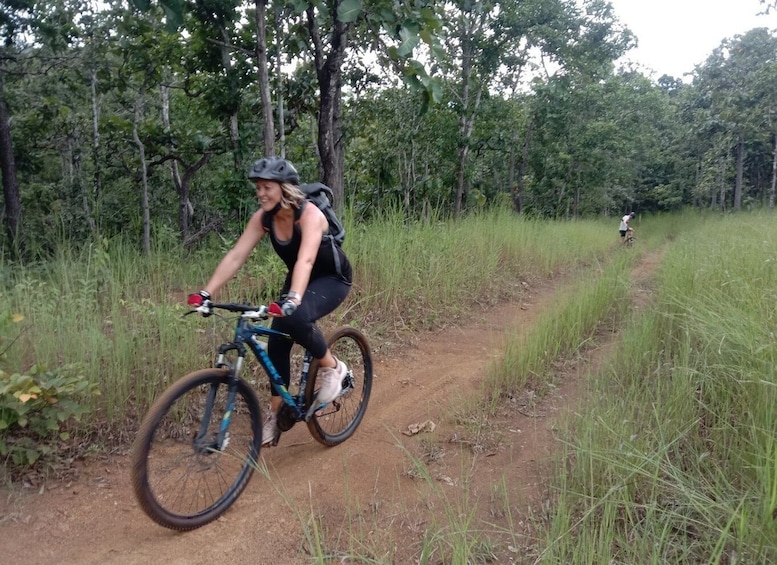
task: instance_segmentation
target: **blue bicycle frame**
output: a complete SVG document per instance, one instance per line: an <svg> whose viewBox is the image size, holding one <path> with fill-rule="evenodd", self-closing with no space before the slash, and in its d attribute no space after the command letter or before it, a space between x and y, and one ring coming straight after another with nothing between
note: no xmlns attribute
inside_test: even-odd
<svg viewBox="0 0 777 565"><path fill-rule="evenodd" d="M265 343L258 338L265 336L277 336L287 339L291 339L290 335L259 324L255 324L241 315L237 322L233 342L221 345L218 349L217 368L229 368L233 379L237 380L241 372L246 354L246 344L253 353L265 371L269 375L272 387L282 398L284 402L291 410L295 420L300 421L305 420L304 393L310 366L312 359L312 354L306 350L304 356L298 395L291 394L268 356ZM234 366L227 360L226 355L231 350L237 351L237 357ZM228 406L232 407L236 386L232 386L228 398ZM227 427L231 409L225 415L226 422L222 422L222 427Z"/></svg>
<svg viewBox="0 0 777 565"><path fill-rule="evenodd" d="M294 421L305 420L304 405L304 392L312 356L306 349L305 353L299 392L296 398L291 395L271 361L265 349L265 344L258 337L274 335L287 339L291 339L290 335L265 326L253 323L249 318L257 319L256 311L236 305L213 304L213 307L221 307L241 314L237 320L233 341L218 346L216 368L225 368L229 370L230 376L226 406L215 442L203 442L207 436L207 429L218 386L211 387L201 427L194 443L201 451L221 451L226 443L228 430L234 409L238 385L246 354L246 343L270 378L271 386L279 393L289 410ZM226 357L229 351L237 351L237 359L233 365ZM205 311L210 316L210 306Z"/></svg>

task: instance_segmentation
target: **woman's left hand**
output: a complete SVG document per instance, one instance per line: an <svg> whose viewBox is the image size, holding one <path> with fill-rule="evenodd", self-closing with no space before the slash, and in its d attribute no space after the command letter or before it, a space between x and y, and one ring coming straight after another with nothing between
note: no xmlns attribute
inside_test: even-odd
<svg viewBox="0 0 777 565"><path fill-rule="evenodd" d="M293 300L289 299L285 299L287 300L273 302L268 309L268 315L275 317L282 317L289 316L295 312L298 306Z"/></svg>

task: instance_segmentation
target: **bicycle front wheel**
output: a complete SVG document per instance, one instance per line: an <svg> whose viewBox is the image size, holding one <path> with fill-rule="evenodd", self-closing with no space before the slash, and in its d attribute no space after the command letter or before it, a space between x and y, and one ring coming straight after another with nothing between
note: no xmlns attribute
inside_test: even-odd
<svg viewBox="0 0 777 565"><path fill-rule="evenodd" d="M345 327L335 332L328 340L329 347L335 357L342 361L348 367L348 372L343 382L343 393L337 398L314 413L307 423L311 435L322 444L332 446L340 444L353 434L363 418L366 411L371 390L373 376L372 359L369 345L365 336L355 328ZM319 366L318 359L311 363L305 394L306 405L310 406L314 397Z"/></svg>
<svg viewBox="0 0 777 565"><path fill-rule="evenodd" d="M135 495L143 511L158 524L174 530L192 530L213 521L230 507L246 487L255 467L261 444L261 422L259 402L255 393L245 381L238 379L235 384L227 369L205 369L187 375L168 388L152 405L141 426L133 446L131 466L131 477ZM227 409L231 381L235 392L233 410ZM228 423L225 433L219 432Z"/></svg>

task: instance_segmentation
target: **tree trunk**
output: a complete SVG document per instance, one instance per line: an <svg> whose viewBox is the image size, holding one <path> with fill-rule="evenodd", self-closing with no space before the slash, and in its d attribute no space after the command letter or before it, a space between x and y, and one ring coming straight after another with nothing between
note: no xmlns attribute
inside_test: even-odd
<svg viewBox="0 0 777 565"><path fill-rule="evenodd" d="M532 121L528 127L525 139L522 148L521 160L519 164L517 179L517 189L515 194L513 194L513 201L515 209L519 215L522 211L522 202L525 186L524 182L528 158L528 154L534 127L534 122Z"/></svg>
<svg viewBox="0 0 777 565"><path fill-rule="evenodd" d="M237 114L235 110L228 118L228 126L230 145L233 155L233 162L235 170L239 171L242 166L241 162L239 136L239 125ZM220 46L221 63L225 73L229 76L232 68L232 61L228 46L230 42L229 34L224 26L219 26L222 42ZM232 79L230 86L230 91L233 96L237 96L237 86Z"/></svg>
<svg viewBox="0 0 777 565"><path fill-rule="evenodd" d="M570 166L568 177L570 187L573 187L571 197L566 199L565 210L565 218L569 220L570 214L570 206L571 208L571 215L576 218L577 214L577 208L579 200L579 196L580 184L579 180L581 167L579 161L573 161Z"/></svg>
<svg viewBox="0 0 777 565"><path fill-rule="evenodd" d="M339 134L339 102L342 66L344 60L347 41L347 35L350 25L340 21L333 15L332 32L329 42L330 51L325 56L323 43L319 33L313 6L307 9L308 21L308 31L314 51L314 61L320 93L320 103L318 117L317 147L319 155L321 181L333 189L336 209L342 213L344 191L341 148L338 152L338 144L342 144Z"/></svg>
<svg viewBox="0 0 777 565"><path fill-rule="evenodd" d="M463 139L459 141L461 145L458 150L458 159L457 186L454 209L455 216L459 216L461 213L466 200L465 189L466 181L466 164L469 151L469 147Z"/></svg>
<svg viewBox="0 0 777 565"><path fill-rule="evenodd" d="M190 192L188 182L185 187L180 173L178 160L174 159L170 161L170 169L171 179L178 198L178 222L179 234L182 241L186 241L189 235L191 226L191 219L194 211L189 198ZM164 131L168 134L171 130L169 94L169 87L163 84L160 87L162 102L162 118ZM172 152L173 148L168 148Z"/></svg>
<svg viewBox="0 0 777 565"><path fill-rule="evenodd" d="M342 189L339 194L336 193L335 209L338 214L342 214L344 210L345 198L345 186L344 182L345 160L345 143L342 131L342 77L339 72L334 102L333 123L333 135L335 162L335 166L334 175L337 180L338 184Z"/></svg>
<svg viewBox="0 0 777 565"><path fill-rule="evenodd" d="M773 132L772 136L773 150L773 155L771 177L771 182L769 194L769 209L773 209L775 204L775 194L777 190L777 134Z"/></svg>
<svg viewBox="0 0 777 565"><path fill-rule="evenodd" d="M456 217L461 214L467 195L466 170L468 157L470 150L470 142L476 114L482 97L484 85L481 80L473 102L471 101L469 85L471 77L473 52L474 48L470 39L464 38L462 50L462 64L461 79L462 83L461 102L461 113L458 120L459 128L459 138L457 188L454 208Z"/></svg>
<svg viewBox="0 0 777 565"><path fill-rule="evenodd" d="M275 136L273 118L273 109L271 103L269 81L267 67L266 28L265 22L266 0L255 0L255 12L257 32L257 43L256 52L258 76L263 116L263 135L265 156L275 156ZM279 97L281 97L281 91L279 90ZM280 58L280 50L278 55Z"/></svg>
<svg viewBox="0 0 777 565"><path fill-rule="evenodd" d="M740 211L742 199L743 181L744 157L744 141L741 135L738 138L736 160L736 175L733 207L734 211Z"/></svg>
<svg viewBox="0 0 777 565"><path fill-rule="evenodd" d="M579 212L580 198L581 196L580 185L578 181L573 200L572 214L573 218L577 218L579 216Z"/></svg>
<svg viewBox="0 0 777 565"><path fill-rule="evenodd" d="M150 213L148 189L148 166L145 154L145 147L139 136L138 129L142 114L143 101L140 97L135 104L132 133L134 141L138 150L140 163L141 183L141 196L142 218L143 233L142 240L142 248L145 254L150 254Z"/></svg>
<svg viewBox="0 0 777 565"><path fill-rule="evenodd" d="M92 127L93 125L92 137L93 165L94 169L93 176L93 199L95 215L94 219L95 231L99 228L100 222L99 212L100 208L102 189L101 191L102 175L102 162L100 153L101 147L101 140L99 126L100 101L97 92L97 76L96 71L92 68L90 83L92 103Z"/></svg>
<svg viewBox="0 0 777 565"><path fill-rule="evenodd" d="M514 203L515 195L517 191L517 187L515 183L515 171L516 157L515 153L516 137L516 133L513 131L510 146L508 161L508 178L507 185L509 189L511 198Z"/></svg>
<svg viewBox="0 0 777 565"><path fill-rule="evenodd" d="M179 204L179 218L184 217L187 219L185 227L185 231L181 229L181 241L185 242L190 240L191 230L192 226L190 221L193 214L193 208L190 201L190 184L194 174L207 164L212 155L212 152L205 152L194 165L188 165L184 163L184 174L180 177L178 186ZM178 169L176 162L176 172Z"/></svg>
<svg viewBox="0 0 777 565"><path fill-rule="evenodd" d="M5 210L4 216L6 234L11 252L14 256L20 256L23 248L21 226L21 211L20 192L10 130L10 119L4 97L4 85L2 71L0 68L0 173L2 173L2 180Z"/></svg>
<svg viewBox="0 0 777 565"><path fill-rule="evenodd" d="M70 185L76 194L80 195L83 213L92 237L96 235L95 223L92 214L87 190L86 190L82 181L82 167L81 150L82 144L80 139L75 139L71 134L67 138L67 174Z"/></svg>
<svg viewBox="0 0 777 565"><path fill-rule="evenodd" d="M285 128L284 109L282 61L280 55L282 52L281 38L280 9L276 18L276 34L275 32L277 53L279 54L276 58L277 90L277 108L278 130L280 150L279 155L285 159Z"/></svg>

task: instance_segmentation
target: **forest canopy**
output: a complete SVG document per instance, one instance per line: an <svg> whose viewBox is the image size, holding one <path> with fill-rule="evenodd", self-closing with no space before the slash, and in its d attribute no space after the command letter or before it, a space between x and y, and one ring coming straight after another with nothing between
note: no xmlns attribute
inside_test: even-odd
<svg viewBox="0 0 777 565"><path fill-rule="evenodd" d="M291 159L306 182L320 180L334 188L338 207L365 219L390 207L412 218L430 214L457 215L491 206L510 206L519 214L560 218L669 210L689 206L731 210L774 205L777 152L775 145L777 109L777 35L764 27L726 39L686 77L650 78L639 69L615 64L637 41L604 0L526 0L505 2L367 1L293 2L222 0L113 0L98 3L81 0L15 0L0 4L0 170L3 187L2 241L8 256L38 256L51 252L54 239L80 243L121 234L148 251L160 237L194 246L205 236L242 220L256 206L245 174L253 159L273 154Z"/></svg>

